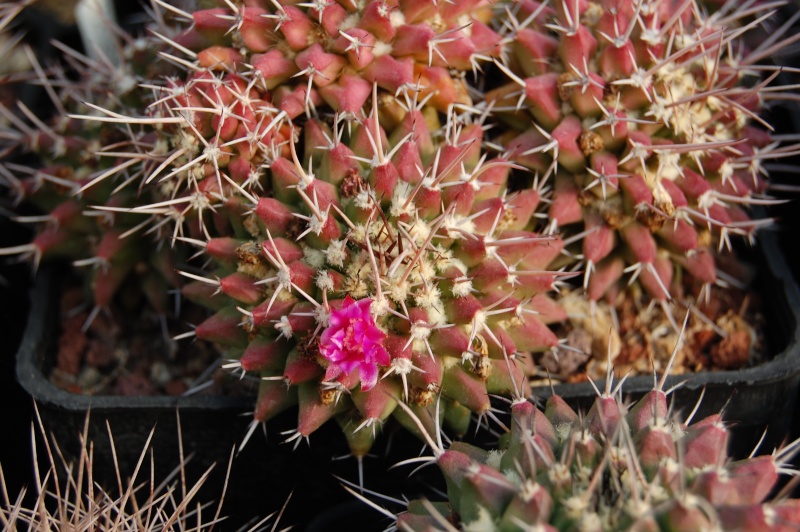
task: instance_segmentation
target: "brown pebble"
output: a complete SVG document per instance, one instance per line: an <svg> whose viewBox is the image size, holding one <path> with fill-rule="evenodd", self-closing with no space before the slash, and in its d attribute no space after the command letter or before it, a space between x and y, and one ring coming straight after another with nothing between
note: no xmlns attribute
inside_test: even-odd
<svg viewBox="0 0 800 532"><path fill-rule="evenodd" d="M115 387L115 395L128 396L151 396L156 394L156 390L147 377L137 373L128 373L130 374L121 375L118 380Z"/></svg>
<svg viewBox="0 0 800 532"><path fill-rule="evenodd" d="M733 331L725 338L711 349L710 355L714 364L719 367L725 369L737 369L742 367L747 363L749 356L751 338L747 331Z"/></svg>
<svg viewBox="0 0 800 532"><path fill-rule="evenodd" d="M57 367L62 371L71 375L78 375L88 340L86 336L81 329L86 318L86 314L81 314L64 319L62 325L62 330L59 340L57 356Z"/></svg>
<svg viewBox="0 0 800 532"><path fill-rule="evenodd" d="M590 357L586 354L570 351L563 351L559 353L557 357L552 351L546 351L541 358L538 363L551 374L558 377L566 378L577 373L581 373L580 369Z"/></svg>
<svg viewBox="0 0 800 532"><path fill-rule="evenodd" d="M86 362L87 364L97 368L105 368L111 365L115 361L114 350L108 343L94 339L89 341L88 348L86 352Z"/></svg>
<svg viewBox="0 0 800 532"><path fill-rule="evenodd" d="M164 384L164 391L167 395L172 396L179 396L183 394L189 388L184 381L180 379L174 379Z"/></svg>
<svg viewBox="0 0 800 532"><path fill-rule="evenodd" d="M702 353L708 348L717 335L713 330L707 329L702 329L695 332L693 335L691 343L691 351L697 353Z"/></svg>
<svg viewBox="0 0 800 532"><path fill-rule="evenodd" d="M646 348L641 342L629 342L623 344L621 347L620 352L615 362L617 364L632 364L646 355Z"/></svg>

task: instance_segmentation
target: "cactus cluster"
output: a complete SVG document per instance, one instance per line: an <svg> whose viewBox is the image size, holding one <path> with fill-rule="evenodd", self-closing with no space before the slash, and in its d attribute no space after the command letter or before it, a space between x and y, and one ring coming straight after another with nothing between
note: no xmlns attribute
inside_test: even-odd
<svg viewBox="0 0 800 532"><path fill-rule="evenodd" d="M541 409L523 398L512 402L510 428L501 448L489 451L461 442L454 442L447 450L431 439L435 460L447 484L447 502L414 501L395 519L398 530L421 531L438 529L491 531L554 530L611 531L626 530L796 530L800 523L800 500L774 496L781 475L796 474L788 462L800 446L800 440L770 454L733 461L725 452L731 434L718 413L692 423L693 412L683 423L670 409L662 381L640 399L629 405L621 400L621 385L612 389L610 376L605 390L598 394L587 414L579 416L560 396L552 395Z"/></svg>
<svg viewBox="0 0 800 532"><path fill-rule="evenodd" d="M732 234L752 240L756 230L772 220L753 220L745 207L767 203L764 160L794 155L798 145L780 147L769 135L770 126L757 117L765 103L785 97L785 87L767 87L775 75L763 80L764 67L757 64L796 37L780 42L781 29L751 49L740 37L767 19L766 8L741 6L731 1L718 8L687 2L583 1L521 2L508 27L509 48L504 63L496 63L505 80L487 87L485 100L505 126L492 141L511 161L529 168L552 186L546 233L560 231L583 273L583 287L594 312L598 301L615 302L636 281L641 302L661 305L664 320L677 331L671 304L673 300L709 301L714 284L727 286L731 278L717 267L717 252L730 247Z"/></svg>
<svg viewBox="0 0 800 532"><path fill-rule="evenodd" d="M593 2L562 2L551 9L541 6L527 17L525 26L517 30L508 63L500 67L511 81L487 93L486 98L513 127L500 138L514 161L544 175L554 175L548 230L567 228L583 231L580 253L585 262L584 285L590 299L599 300L627 271L640 281L650 297L662 302L681 293L674 280L678 272L691 275L705 290L717 280L713 249L730 247L730 234L749 236L763 222L753 221L740 206L756 202L765 188L762 158L778 156L768 132L752 125L770 91L756 78L748 80L752 66L772 49L768 46L748 51L736 37L743 30L732 24L746 13L721 11L705 18L688 3L618 1L604 7Z"/></svg>
<svg viewBox="0 0 800 532"><path fill-rule="evenodd" d="M490 415L489 393L526 392L526 378L520 366L528 352L556 347L557 339L546 324L565 315L546 294L559 275L545 270L560 250L560 239L531 231L540 194L534 190L509 191L507 182L514 165L481 149L486 126L481 117L458 109L471 101L458 66L466 69L491 58L499 37L480 21L491 13L483 3L433 6L412 2L405 7L373 2L363 6L230 6L186 13L163 3L164 13L190 24L189 30L165 22L150 35L124 43L121 65L100 64L70 52L80 79L59 75L44 78L60 117L50 126L23 109L36 128L15 117L17 147L37 154L42 163L36 170L6 162L3 176L20 199L30 199L48 214L23 221L44 221L33 243L3 252L29 254L34 260L65 255L80 265L95 265L91 281L96 312L109 306L119 285L129 274L150 275L152 263L176 287L175 271L190 281L181 289L184 297L216 312L187 335L224 345L232 366L259 377L261 382L253 426L300 402L296 437L306 437L333 416L344 426L355 455L366 454L380 425L402 400L431 420L432 398L441 391L446 398L449 424L465 433L472 413ZM176 259L187 248L198 248L204 259L179 265L154 259Z"/></svg>
<svg viewBox="0 0 800 532"><path fill-rule="evenodd" d="M682 293L681 277L690 276L704 286L718 282L713 250L735 232L751 237L757 226L739 206L757 201L764 188L761 159L791 155L793 147L777 148L765 130L751 125L769 88L747 77L777 45L773 39L749 53L740 42L741 18L762 13L762 7L736 12L725 6L709 17L694 2L558 0L554 3L406 0L292 2L251 0L188 12L158 0L153 0L154 22L147 36L123 38L117 64L107 57L91 59L64 49L69 73L36 67L58 117L48 124L21 104L17 114L0 107L14 128L2 138L15 150L37 153L40 166L0 163L0 176L19 199L32 200L46 215L17 219L42 223L33 243L1 251L40 259L66 255L78 265L90 266L94 309L108 308L124 281L135 275L155 309L165 313L167 288L181 286L183 297L214 312L184 336L211 341L225 348L229 368L260 379L253 426L298 403L298 426L288 439L300 442L330 418L340 422L356 457L367 453L381 424L391 416L413 431L432 430L440 419L463 435L473 415L492 416L489 394L527 395L531 353L561 348L550 326L568 316L551 289L583 269L585 290L591 303L618 293L625 271L668 310L667 300Z"/></svg>

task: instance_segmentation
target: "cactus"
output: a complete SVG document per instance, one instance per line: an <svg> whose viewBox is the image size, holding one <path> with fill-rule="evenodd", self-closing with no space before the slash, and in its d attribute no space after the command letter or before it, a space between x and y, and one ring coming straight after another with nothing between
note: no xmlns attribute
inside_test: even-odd
<svg viewBox="0 0 800 532"><path fill-rule="evenodd" d="M522 2L514 6L501 6L510 16L503 35L509 52L497 66L503 79L487 88L485 100L505 126L492 140L507 158L538 173L540 186L551 187L547 232L561 231L575 266L583 271L583 287L594 311L600 301L616 302L618 296L630 297L625 285L637 284L638 304L661 306L662 317L677 333L671 302L710 301L713 285L729 286L731 277L720 272L718 254L730 246L734 235L753 241L757 230L773 221L752 219L746 207L773 203L766 193L764 161L796 154L798 145L783 146L771 137L770 126L757 116L765 103L785 98L786 87L768 87L774 76L762 81L754 74L778 70L758 64L797 37L780 40L784 27L757 46L748 48L742 36L768 17L768 6L737 9L737 2L728 2L710 15L702 3L611 0L599 2L557 0L551 3ZM597 333L605 338L607 328Z"/></svg>
<svg viewBox="0 0 800 532"><path fill-rule="evenodd" d="M166 75L166 70L154 60L161 48L154 43L147 46L137 40L126 47L122 64L116 65L95 61L62 45L57 45L74 71L75 76L62 68L45 70L31 52L28 56L34 67L33 79L43 86L49 99L43 107L53 106L54 120L37 116L20 101L14 111L0 105L0 112L10 125L2 140L5 159L0 166L0 181L10 192L10 200L20 214L12 216L15 221L36 225L36 233L29 244L0 249L0 255L15 255L30 261L35 271L42 261L69 261L85 271L89 305L93 306L86 328L101 310L108 310L120 292L125 291L129 308L144 298L163 319L170 307L168 290L181 284L175 269L181 258L180 250L171 249L166 226L144 226L141 216L129 214L130 209L161 197L154 187L137 187L129 185L150 168L157 156L150 157L158 141L151 132L132 125L127 131L116 123L83 120L74 116L95 113L100 106L112 113L126 114L148 105L147 91L140 90L137 84Z"/></svg>
<svg viewBox="0 0 800 532"><path fill-rule="evenodd" d="M388 94L388 100L406 85L418 84L423 87L421 96L443 113L454 103L468 104L471 100L463 75L452 76L450 71L463 72L480 68L480 63L496 56L500 50L500 36L487 25L492 14L487 3L475 0L453 3L372 0L364 2L317 2L301 3L260 1L237 7L233 5L183 13L183 17L192 23L192 31L180 37L179 42L208 47L200 53L207 61L236 62L245 59L259 75L261 86L272 92L278 106L293 118L309 107L323 103L337 112L359 116L374 83Z"/></svg>
<svg viewBox="0 0 800 532"><path fill-rule="evenodd" d="M434 504L419 500L408 503L408 511L397 516L398 530L433 530L445 520L461 530L711 530L795 530L800 523L800 506L797 500L767 500L781 474L795 474L787 463L798 447L798 441L772 454L731 461L724 450L730 435L718 414L694 423L680 423L668 414L667 399L662 389L655 389L627 408L616 393L599 395L585 417L578 416L559 396L550 397L543 411L522 399L511 406L511 430L505 448L488 451L463 443L454 443L435 458L447 484L448 502Z"/></svg>
<svg viewBox="0 0 800 532"><path fill-rule="evenodd" d="M432 530L444 525L447 530L592 530L795 530L800 524L800 501L782 496L772 499L780 476L797 474L789 462L800 447L799 439L769 454L733 461L726 452L730 434L719 413L692 423L693 411L683 422L671 410L664 387L666 373L646 395L629 405L622 401L622 381L614 388L610 369L604 390L598 393L587 414L579 415L560 396L553 394L542 409L521 397L511 403L510 431L503 436L501 448L488 451L462 442L455 442L447 449L429 437L428 441L447 486L447 502L435 503L419 499L408 503L407 511L396 516L397 529L413 531ZM384 513L390 512L371 503Z"/></svg>
<svg viewBox="0 0 800 532"><path fill-rule="evenodd" d="M449 415L443 417L463 433L469 422L469 412L490 415L489 393L506 393L528 389L520 364L526 362L522 353L555 347L559 341L545 323L562 318L545 294L561 274L544 270L560 248L558 238L541 236L527 229L539 199L534 190L506 193L508 175L513 166L505 160L480 157L481 125L456 123L452 114L443 128L453 131L449 137L438 139L424 120L410 124L405 119L388 131L379 123L378 88L373 86L372 112L357 123L311 117L303 126L304 151L301 157L290 143L288 157L277 155L271 162L264 196L231 185L222 193L230 198L218 214L235 204L234 219L241 216L242 204L251 206L237 233L187 241L201 248L214 266L203 275L181 272L193 280L183 289L186 297L216 310L214 315L196 328L193 335L229 345L229 354L240 353L227 367L258 374L262 379L255 419L263 422L295 402L300 403L297 431L291 438L307 437L322 423L335 416L344 426L354 452L359 455L368 450L377 426L395 412L407 421L397 401L409 402L431 419L432 398L441 390L447 399ZM407 117L417 114L412 100Z"/></svg>
<svg viewBox="0 0 800 532"><path fill-rule="evenodd" d="M523 366L528 352L555 347L558 341L546 324L564 317L545 294L562 274L545 270L560 248L559 238L529 231L540 196L533 190L509 191L507 181L514 164L481 153L484 124L463 109L469 101L460 75L443 68L468 69L492 54L497 38L478 18L487 13L485 4L369 3L359 7L331 3L301 8L277 3L187 12L163 6L192 25L190 30L161 37L193 61L186 75L169 83L147 111L153 123L166 116L158 132L172 150L146 179L168 183L172 199L134 208L131 212L171 211L180 243L196 246L208 260L205 268L186 267L180 273L191 280L182 290L185 297L216 312L187 335L224 345L232 368L261 378L253 427L299 402L298 425L289 440L300 441L333 417L343 426L353 453L360 458L370 449L379 426L394 413L413 430L417 430L395 405L407 401L431 420L432 397L441 390L447 399L449 424L463 434L470 422L470 413L491 416L488 394L526 390ZM126 122L105 110L114 121Z"/></svg>
<svg viewBox="0 0 800 532"><path fill-rule="evenodd" d="M118 67L66 53L80 77L77 81L56 72L41 76L59 116L50 126L20 105L24 120L4 110L17 131L4 137L16 147L39 154L41 169L6 163L0 169L8 186L49 214L29 220L48 222L31 244L2 251L40 258L62 254L82 265L93 264L94 309L107 307L125 278L137 274L156 308L163 309L165 287L179 285L174 264L179 263L183 297L215 312L186 335L222 345L230 359L226 367L258 377L260 386L252 427L299 403L297 429L288 438L298 442L331 418L340 422L356 457L367 453L382 422L391 417L422 436L405 405L430 428L441 420L463 435L473 414L491 418L489 393L525 395L530 352L556 349L560 343L548 325L566 319L566 312L547 292L577 269L572 248L582 240L586 288L592 302L600 299L627 269L665 309L682 270L707 284L718 279L708 241L757 228L734 203L750 202L765 189L758 165L765 154L790 155L792 148L774 149L767 134L745 124L759 104L739 77L772 48L769 44L737 61L739 31L718 29L739 19L724 8L709 18L687 2L672 16L668 2L558 2L553 9L533 2L499 3L509 22L492 30L490 4L484 1L250 2L190 12L153 0L157 13L150 35L124 41ZM554 182L547 221L541 227L535 214L548 181ZM493 75L476 75L475 87L466 84L467 74L486 68L511 80L500 87ZM191 246L203 258L183 264L182 253ZM540 173L533 188L518 186L531 173ZM443 415L434 416L434 397L441 392ZM693 130L699 120L715 125Z"/></svg>
<svg viewBox="0 0 800 532"><path fill-rule="evenodd" d="M71 217L43 230L32 245L4 251L46 255L39 241L55 232L53 250L79 254L88 242L99 242L95 258L78 258L77 264L96 263L116 283L155 248L170 258L192 245L206 258L181 266L184 298L211 308L215 313L186 335L216 343L227 351L229 365L261 379L253 427L299 402L297 431L288 439L300 441L329 419L340 422L356 457L367 453L380 425L392 415L416 431L397 403L406 402L432 422L433 396L443 392L448 413L441 418L461 434L467 430L472 413L491 417L489 393L525 393L527 353L555 347L559 341L546 325L565 317L546 293L564 274L545 269L563 246L558 237L531 232L539 199L537 191L508 189L508 176L517 166L480 150L486 124L471 112L462 72L493 56L498 38L480 19L489 13L483 3L440 4L370 2L359 8L332 3L304 8L276 3L185 12L157 1L166 15L192 24L188 30L163 23L123 48L124 65L92 73L77 81L47 78L42 82L65 93L52 98L62 114L57 130L37 121L38 131L17 120L21 148L39 152L44 167L25 180L14 175L25 169L6 163L7 179L17 191L37 190L33 198L51 220L64 209ZM95 308L107 306L115 290L95 280ZM45 176L44 182L68 188L67 194L28 183ZM68 173L62 178L47 170L58 164Z"/></svg>

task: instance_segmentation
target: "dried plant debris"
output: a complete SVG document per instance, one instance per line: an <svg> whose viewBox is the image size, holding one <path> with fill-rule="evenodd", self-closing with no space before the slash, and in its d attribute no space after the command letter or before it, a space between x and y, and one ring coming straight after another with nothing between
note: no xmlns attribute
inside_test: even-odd
<svg viewBox="0 0 800 532"><path fill-rule="evenodd" d="M563 290L560 302L569 317L567 323L556 332L567 340L557 348L534 356L536 367L532 384L547 385L552 380L570 382L601 379L606 372L609 353L617 376L652 375L653 371L662 372L667 366L679 334L661 306L642 304L636 290L619 294L613 303L588 301L576 290ZM759 364L770 350L766 342L764 318L757 294L750 291L712 287L709 303L700 301L683 309L691 314L685 331L687 340L681 344L670 370L674 375L704 371L740 369Z"/></svg>

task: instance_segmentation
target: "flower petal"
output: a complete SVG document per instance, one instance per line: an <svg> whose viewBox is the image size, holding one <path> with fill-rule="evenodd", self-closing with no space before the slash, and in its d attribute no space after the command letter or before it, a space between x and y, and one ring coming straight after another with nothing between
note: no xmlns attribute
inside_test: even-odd
<svg viewBox="0 0 800 532"><path fill-rule="evenodd" d="M392 359L382 344L387 335L377 327L373 316L369 312L372 302L370 297L355 301L348 294L343 301L341 307L332 309L328 327L322 333L320 343L320 354L330 362L326 375L330 374L333 378L343 373L348 374L357 370L364 391L374 387L377 382L379 370L378 365L388 366Z"/></svg>
<svg viewBox="0 0 800 532"><path fill-rule="evenodd" d="M382 346L378 345L373 347L373 358L378 364L383 366L387 366L391 364L391 358L387 350Z"/></svg>
<svg viewBox="0 0 800 532"><path fill-rule="evenodd" d="M365 364L367 363L359 365L359 371L361 382L361 391L367 391L373 388L377 384L378 370L377 365L373 364Z"/></svg>
<svg viewBox="0 0 800 532"><path fill-rule="evenodd" d="M328 382L334 380L343 373L342 369L336 364L330 364L326 370L325 375L323 380Z"/></svg>

